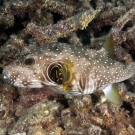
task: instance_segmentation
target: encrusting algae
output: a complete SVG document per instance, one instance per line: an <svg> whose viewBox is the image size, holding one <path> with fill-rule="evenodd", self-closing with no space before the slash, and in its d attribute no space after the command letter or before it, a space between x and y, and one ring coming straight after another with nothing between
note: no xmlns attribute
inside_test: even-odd
<svg viewBox="0 0 135 135"><path fill-rule="evenodd" d="M0 7L0 72L0 135L84 135L135 135L135 80L134 75L135 47L135 1L131 0L127 1L123 0L80 0L78 1L68 0L0 0Z"/></svg>

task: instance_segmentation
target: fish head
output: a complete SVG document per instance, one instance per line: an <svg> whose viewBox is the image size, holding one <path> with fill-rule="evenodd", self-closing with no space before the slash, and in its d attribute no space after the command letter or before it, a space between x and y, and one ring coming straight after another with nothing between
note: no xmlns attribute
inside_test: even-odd
<svg viewBox="0 0 135 135"><path fill-rule="evenodd" d="M4 68L3 73L4 79L8 81L8 83L9 83L15 86L20 87L32 87L30 88L34 87L39 88L37 87L42 87L42 85L41 81L43 77L42 78L41 65L42 67L41 62L38 57L32 54L26 54L21 56L11 63Z"/></svg>

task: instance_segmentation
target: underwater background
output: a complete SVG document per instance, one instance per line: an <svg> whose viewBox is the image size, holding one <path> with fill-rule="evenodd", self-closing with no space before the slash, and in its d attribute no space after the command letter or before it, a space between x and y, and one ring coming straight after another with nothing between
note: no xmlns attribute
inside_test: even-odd
<svg viewBox="0 0 135 135"><path fill-rule="evenodd" d="M115 106L108 102L102 91L87 95L75 97L67 97L61 94L56 93L47 87L38 89L18 88L7 83L4 79L2 73L4 67L19 57L21 52L24 47L36 47L44 46L51 43L60 42L71 44L78 46L86 46L92 49L99 50L107 39L108 35L112 35L113 36L115 52L115 60L122 62L129 63L135 61L135 0L58 0L1 0L0 3L0 135L135 135L135 75L128 79L120 83L119 84L120 94L123 100L123 105L120 107Z"/></svg>

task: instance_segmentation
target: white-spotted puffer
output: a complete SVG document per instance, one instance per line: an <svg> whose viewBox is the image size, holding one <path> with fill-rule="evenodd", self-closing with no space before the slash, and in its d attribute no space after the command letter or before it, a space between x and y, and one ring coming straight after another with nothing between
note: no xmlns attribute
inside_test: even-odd
<svg viewBox="0 0 135 135"><path fill-rule="evenodd" d="M54 43L43 46L39 47L35 47L25 48L22 52L20 57L10 64L4 68L3 73L4 78L8 81L15 86L19 87L40 88L46 86L48 86L55 91L59 93L73 95L88 94L92 93L98 90L103 90L108 99L115 104L119 105L121 104L121 100L117 93L114 89L117 89L115 84L131 77L135 72L135 63L128 64L121 63L110 58L107 47L104 47L99 50L90 49L86 47L82 47L74 45L70 45L65 43ZM110 37L107 42L105 46L112 46L112 37Z"/></svg>

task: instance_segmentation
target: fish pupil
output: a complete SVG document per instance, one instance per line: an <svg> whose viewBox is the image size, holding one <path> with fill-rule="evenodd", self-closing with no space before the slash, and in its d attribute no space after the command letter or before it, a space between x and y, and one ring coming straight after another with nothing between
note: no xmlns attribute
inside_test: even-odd
<svg viewBox="0 0 135 135"><path fill-rule="evenodd" d="M51 67L49 73L49 75L50 79L56 83L61 84L63 83L63 73L62 75L60 68L61 70L61 66L59 65L55 65Z"/></svg>
<svg viewBox="0 0 135 135"><path fill-rule="evenodd" d="M34 64L35 62L34 58L26 58L24 62L25 66L30 66Z"/></svg>

